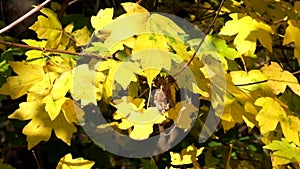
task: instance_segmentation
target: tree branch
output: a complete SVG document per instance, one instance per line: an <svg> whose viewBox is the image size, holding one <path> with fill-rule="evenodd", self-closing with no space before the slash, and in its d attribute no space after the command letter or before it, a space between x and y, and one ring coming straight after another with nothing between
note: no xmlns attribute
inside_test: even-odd
<svg viewBox="0 0 300 169"><path fill-rule="evenodd" d="M50 0L45 0L43 3L37 6L18 19L7 26L3 28L0 30L0 34L1 34L11 29L26 19L30 16L37 12L43 7L50 2L52 1Z"/></svg>
<svg viewBox="0 0 300 169"><path fill-rule="evenodd" d="M218 17L225 0L222 0L216 13L215 17L214 17L212 22L211 23L205 31L203 37L202 37L200 42L191 58L188 63L187 63L174 75L172 76L174 77L178 76L181 72L185 70L191 63L195 57L200 48L204 42L205 39L208 34L212 28L217 18Z"/></svg>
<svg viewBox="0 0 300 169"><path fill-rule="evenodd" d="M17 43L7 42L0 40L0 44L2 44L12 47L23 48L33 50L37 50L45 52L47 52L60 53L74 55L88 57L100 59L108 59L104 57L96 54L90 53L80 53L67 51L54 49L44 48L40 47L30 46L22 44Z"/></svg>

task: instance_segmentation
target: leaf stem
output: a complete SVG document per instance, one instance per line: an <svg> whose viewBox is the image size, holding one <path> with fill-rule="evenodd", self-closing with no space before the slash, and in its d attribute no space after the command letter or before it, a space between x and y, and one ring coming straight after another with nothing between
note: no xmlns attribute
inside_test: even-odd
<svg viewBox="0 0 300 169"><path fill-rule="evenodd" d="M47 4L53 0L45 0L43 3L37 6L28 12L24 15L19 18L7 26L3 28L0 30L0 34L1 34L11 29L17 25L22 22L30 16L37 12L43 7Z"/></svg>
<svg viewBox="0 0 300 169"><path fill-rule="evenodd" d="M218 17L225 0L222 0L216 13L214 18L213 19L213 20L206 30L205 31L203 37L202 37L200 42L197 47L190 60L174 75L172 76L174 77L178 76L181 72L185 70L191 63L195 57L200 48L204 42L205 39L208 34L212 28L214 24L216 21L217 17Z"/></svg>

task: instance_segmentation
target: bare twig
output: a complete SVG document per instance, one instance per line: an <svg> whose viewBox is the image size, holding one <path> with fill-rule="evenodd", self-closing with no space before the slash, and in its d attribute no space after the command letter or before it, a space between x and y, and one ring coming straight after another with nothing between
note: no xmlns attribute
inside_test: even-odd
<svg viewBox="0 0 300 169"><path fill-rule="evenodd" d="M64 0L60 10L59 11L57 15L58 15L58 19L61 21L64 15L65 11L66 11L68 6L69 6L69 2L72 0Z"/></svg>
<svg viewBox="0 0 300 169"><path fill-rule="evenodd" d="M294 75L300 74L300 70L297 71L292 73Z"/></svg>
<svg viewBox="0 0 300 169"><path fill-rule="evenodd" d="M3 28L0 30L0 34L1 34L11 29L26 19L30 16L37 12L44 6L50 2L52 1L50 0L45 0L43 3L37 6L18 19L7 26Z"/></svg>
<svg viewBox="0 0 300 169"><path fill-rule="evenodd" d="M67 51L54 49L44 48L40 47L30 46L22 44L17 43L7 42L0 40L0 44L3 44L11 47L24 48L24 49L37 50L45 52L47 52L60 53L73 55L89 57L93 58L102 59L106 59L106 58L96 54L90 53L80 53Z"/></svg>
<svg viewBox="0 0 300 169"><path fill-rule="evenodd" d="M202 45L206 37L212 28L214 24L216 21L217 17L218 17L225 0L222 0L216 13L215 17L214 17L212 22L211 23L205 31L203 37L202 37L200 42L191 58L188 63L187 63L174 75L172 76L174 77L178 76L181 72L185 70L191 63L195 57L197 53Z"/></svg>

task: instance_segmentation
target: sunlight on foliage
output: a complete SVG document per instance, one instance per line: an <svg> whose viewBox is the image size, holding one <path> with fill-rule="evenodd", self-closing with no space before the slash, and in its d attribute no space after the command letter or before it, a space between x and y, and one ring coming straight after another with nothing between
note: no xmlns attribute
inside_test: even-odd
<svg viewBox="0 0 300 169"><path fill-rule="evenodd" d="M57 169L91 169L95 162L93 161L86 160L81 157L79 158L73 159L71 154L70 153L61 158L56 168Z"/></svg>

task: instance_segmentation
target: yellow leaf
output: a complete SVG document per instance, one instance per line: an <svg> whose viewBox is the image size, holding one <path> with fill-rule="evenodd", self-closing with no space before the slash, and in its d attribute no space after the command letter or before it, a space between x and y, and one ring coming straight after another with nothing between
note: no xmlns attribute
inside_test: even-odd
<svg viewBox="0 0 300 169"><path fill-rule="evenodd" d="M79 29L73 32L72 34L75 40L76 44L76 46L83 46L87 45L90 39L90 33L86 25L85 27L84 27L81 29Z"/></svg>
<svg viewBox="0 0 300 169"><path fill-rule="evenodd" d="M152 85L152 83L153 81L160 72L161 70L157 68L149 68L147 69L143 69L145 70L141 73L139 74L146 77L147 77L148 86L151 87Z"/></svg>
<svg viewBox="0 0 300 169"><path fill-rule="evenodd" d="M268 97L261 97L263 98L259 98L255 101L255 105L259 106L263 107L262 108L258 113L256 117L256 121L257 120L262 134L275 130L277 125L281 120L286 118L286 113L285 111L280 105L277 101L272 98Z"/></svg>
<svg viewBox="0 0 300 169"><path fill-rule="evenodd" d="M129 136L133 139L138 140L143 140L149 138L150 135L153 131L153 124L149 123L150 124L135 124L133 130L130 134Z"/></svg>
<svg viewBox="0 0 300 169"><path fill-rule="evenodd" d="M175 125L183 129L187 130L191 128L193 119L193 117L196 115L194 114L198 109L191 104L190 104L186 101L182 101L177 103L176 103L175 107L168 110L167 111L167 117L168 117L174 121Z"/></svg>
<svg viewBox="0 0 300 169"><path fill-rule="evenodd" d="M258 39L260 43L271 52L272 52L272 39L271 35L273 32L271 27L267 24L261 21L259 21L248 16L236 13L234 13L229 15L234 20L227 21L224 27L220 30L220 35L229 35L227 36L237 35L234 40L234 44L235 44L237 49L240 54L245 54L250 53L248 54L253 55L255 51L256 47L256 42Z"/></svg>
<svg viewBox="0 0 300 169"><path fill-rule="evenodd" d="M60 75L54 72L47 72L44 76L41 81L35 83L28 91L29 93L33 93L42 95L43 96L48 95L52 87L54 80Z"/></svg>
<svg viewBox="0 0 300 169"><path fill-rule="evenodd" d="M57 16L52 10L45 8L44 8L39 11L43 13L43 14L47 16L47 17L41 15L39 17L38 15L38 19L29 29L33 30L38 34L38 38L41 39L47 39L47 42L46 47L49 48L57 48L60 43L62 38L63 32L63 30L60 22L57 17Z"/></svg>
<svg viewBox="0 0 300 169"><path fill-rule="evenodd" d="M33 50L29 50L24 54L27 56L26 61L27 61L31 64L35 64L37 65L44 66L46 63L46 59L43 55L43 51ZM28 39L22 40L24 42L28 45L31 46L43 48L46 46L47 41L39 41Z"/></svg>
<svg viewBox="0 0 300 169"><path fill-rule="evenodd" d="M238 85L238 88L243 89L244 89L247 91L254 91L262 87L264 81L268 80L260 70L252 70L248 72L242 71L234 71L230 72L230 75L232 79L233 84Z"/></svg>
<svg viewBox="0 0 300 169"><path fill-rule="evenodd" d="M300 146L299 138L300 128L300 121L298 117L293 116L289 116L281 120L280 122L283 132L284 135L287 140L287 141L291 141L295 143L296 145Z"/></svg>
<svg viewBox="0 0 300 169"><path fill-rule="evenodd" d="M45 110L47 111L49 116L51 120L54 120L59 114L61 110L62 105L63 105L67 98L65 97L61 98L57 100L52 100L54 99L50 96L52 95L48 95L41 101L46 104L45 106Z"/></svg>
<svg viewBox="0 0 300 169"><path fill-rule="evenodd" d="M53 129L57 137L59 138L69 145L70 145L70 141L73 133L77 131L76 127L72 124L69 124L66 120L63 114L61 113L52 121L49 116L45 109L45 104L41 103L37 101L32 101L28 102L24 102L20 104L20 108L18 109L12 114L8 117L11 118L21 120L32 120L23 128L23 132L27 137L28 145L28 149L31 149L41 141L48 141L51 135L52 129Z"/></svg>
<svg viewBox="0 0 300 169"><path fill-rule="evenodd" d="M18 76L12 76L7 78L7 82L2 86L0 90L0 94L9 95L10 95L12 99L16 99L24 95L25 94L27 94L28 90L38 82L42 80L45 75L44 72L43 67L42 67L38 65L34 65L28 64L24 62L9 62L10 65L14 71Z"/></svg>
<svg viewBox="0 0 300 169"><path fill-rule="evenodd" d="M294 51L294 55L298 60L299 64L300 62L300 38L299 40L300 34L300 21L296 20L289 20L288 23L289 26L286 29L283 42L283 45L286 45L293 42L295 43Z"/></svg>
<svg viewBox="0 0 300 169"><path fill-rule="evenodd" d="M100 29L112 21L113 16L113 12L114 12L113 8L106 8L105 10L101 9L97 14L97 16L92 16L91 19L91 23L93 28L97 30Z"/></svg>
<svg viewBox="0 0 300 169"><path fill-rule="evenodd" d="M135 74L138 74L141 70L138 66L138 65L131 62L121 62L118 67L114 75L114 80L121 85L123 89L126 89L128 85L129 85L131 81L137 81Z"/></svg>
<svg viewBox="0 0 300 169"><path fill-rule="evenodd" d="M65 97L65 96L72 86L73 75L72 75L71 71L67 71L63 73L55 80L53 87L51 91L51 94L54 100L57 100L62 98Z"/></svg>
<svg viewBox="0 0 300 169"><path fill-rule="evenodd" d="M124 2L126 3L121 3L121 5L128 14L137 13L148 13L148 11L144 8L138 4L136 3L128 2Z"/></svg>
<svg viewBox="0 0 300 169"><path fill-rule="evenodd" d="M178 153L170 152L171 160L171 164L174 165L178 165L193 164L194 168L196 169L200 169L200 166L198 162L196 161L198 160L197 157L198 156L203 152L204 148L205 147L202 147L198 149L193 144L184 149L182 149L181 153Z"/></svg>
<svg viewBox="0 0 300 169"><path fill-rule="evenodd" d="M296 77L291 73L282 69L279 64L275 62L271 62L271 65L265 65L265 66L261 68L261 70L266 77L268 78L268 82L267 83L276 95L277 95L284 92L286 88L286 86L289 86L292 90L294 92L298 95L300 96L300 86Z"/></svg>
<svg viewBox="0 0 300 169"><path fill-rule="evenodd" d="M68 123L71 124L73 123L78 124L83 121L83 117L85 113L84 112L72 99L67 99L64 103L61 108Z"/></svg>
<svg viewBox="0 0 300 169"><path fill-rule="evenodd" d="M84 106L90 103L97 105L96 101L100 99L99 97L100 97L99 93L102 93L103 88L100 86L98 87L94 84L96 84L96 80L99 80L98 76L105 76L100 72L95 72L94 70L90 70L88 66L88 64L82 64L73 69L73 85L71 89L71 93L73 98L76 100L81 100L81 105Z"/></svg>
<svg viewBox="0 0 300 169"><path fill-rule="evenodd" d="M159 69L163 68L167 70L170 70L171 68L171 53L162 50L156 49L148 49L136 52L132 55L132 59L136 61L140 62L141 66L145 69L150 68L155 68Z"/></svg>
<svg viewBox="0 0 300 169"><path fill-rule="evenodd" d="M73 159L71 154L70 153L61 158L56 168L57 169L91 169L92 167L95 163L94 161L84 160L86 159L80 158Z"/></svg>

